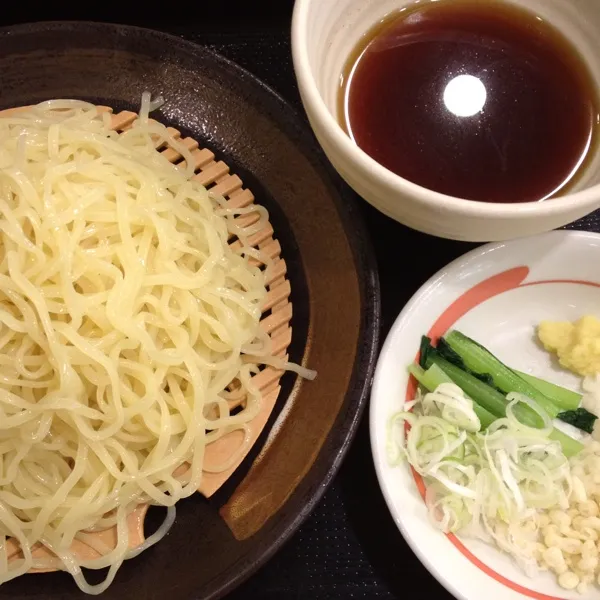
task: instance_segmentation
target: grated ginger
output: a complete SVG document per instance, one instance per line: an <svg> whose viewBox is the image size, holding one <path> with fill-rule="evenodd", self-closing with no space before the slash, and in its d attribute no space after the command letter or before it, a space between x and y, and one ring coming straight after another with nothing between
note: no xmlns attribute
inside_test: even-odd
<svg viewBox="0 0 600 600"><path fill-rule="evenodd" d="M539 324L537 332L539 338L545 349L556 354L559 362L562 366L582 376L593 375L600 373L600 319L592 315L586 315L574 322L561 322L543 321Z"/></svg>

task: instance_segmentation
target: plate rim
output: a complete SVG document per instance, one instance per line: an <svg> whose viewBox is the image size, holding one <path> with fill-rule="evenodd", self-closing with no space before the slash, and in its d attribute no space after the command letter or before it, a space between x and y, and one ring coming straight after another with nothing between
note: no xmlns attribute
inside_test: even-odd
<svg viewBox="0 0 600 600"><path fill-rule="evenodd" d="M130 32L168 44L171 52L184 52L200 60L207 60L221 67L242 86L253 88L253 94L265 100L260 112L267 118L275 122L314 167L331 196L352 252L358 282L362 313L360 317L359 341L350 380L342 406L315 461L303 479L304 481L315 468L319 468L319 458L324 452L331 455L308 492L303 507L293 515L282 518L281 525L273 527L269 542L260 547L250 562L245 554L234 564L238 569L207 596L193 595L194 600L216 600L231 592L267 563L293 535L306 520L323 497L338 472L357 431L367 404L380 347L381 325L381 296L377 263L370 235L364 219L360 214L359 199L342 180L330 164L312 132L305 114L273 88L243 66L211 49L189 39L148 27L90 20L48 20L36 22L22 23L0 27L0 37L55 31L92 28L96 30Z"/></svg>
<svg viewBox="0 0 600 600"><path fill-rule="evenodd" d="M377 431L380 427L376 418L377 398L380 394L378 375L384 362L389 360L386 356L396 331L410 314L420 303L432 287L448 276L450 272L459 267L480 258L488 253L505 247L554 237L560 240L569 238L592 239L600 241L600 232L583 230L561 229L513 240L486 243L462 254L448 263L427 279L412 296L399 312L383 342L373 379L369 410L369 435L371 443L371 454L376 473L378 484L389 512L400 534L413 553L429 573L454 597L460 600L470 600L456 584L454 580L447 579L437 568L435 563L421 548L418 542L407 533L404 521L393 508L393 500L387 485L383 465L378 453L381 443L378 439Z"/></svg>

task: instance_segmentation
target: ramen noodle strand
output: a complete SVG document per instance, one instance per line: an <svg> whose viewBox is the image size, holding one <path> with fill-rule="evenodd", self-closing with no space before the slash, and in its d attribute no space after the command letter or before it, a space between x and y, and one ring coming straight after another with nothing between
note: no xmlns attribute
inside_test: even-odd
<svg viewBox="0 0 600 600"><path fill-rule="evenodd" d="M256 266L255 258L268 267L273 261L247 241L267 224L268 212L262 207L228 208L224 198L210 193L192 177L195 169L193 152L147 115L160 104L144 93L139 119L122 135L110 130L110 117L86 102L53 99L0 119L0 584L38 567L67 570L84 593L97 594L108 588L122 562L161 540L175 521L175 502L194 493L202 483L206 445L233 431L241 431L241 453L249 442L248 424L260 409L260 394L251 379L265 364L287 369L284 359L272 357L270 339L260 327L261 309L267 293L264 270ZM167 507L167 517L157 531L136 548L130 548L128 516L140 503ZM109 569L104 582L90 586L82 569ZM115 526L116 546L106 544L93 533ZM157 149L169 144L183 159L174 166ZM239 457L237 452L211 471L228 469ZM232 414L229 401L234 396L246 399ZM83 557L73 549L78 544L91 550ZM178 478L178 468L186 463L189 468ZM34 551L45 548L43 557Z"/></svg>

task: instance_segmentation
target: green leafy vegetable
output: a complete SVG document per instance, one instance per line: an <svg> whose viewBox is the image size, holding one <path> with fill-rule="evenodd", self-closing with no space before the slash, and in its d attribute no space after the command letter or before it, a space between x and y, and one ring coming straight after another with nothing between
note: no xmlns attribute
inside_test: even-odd
<svg viewBox="0 0 600 600"><path fill-rule="evenodd" d="M419 351L419 366L424 369L426 368L427 360L429 352L432 348L431 340L428 336L422 335L421 340Z"/></svg>
<svg viewBox="0 0 600 600"><path fill-rule="evenodd" d="M509 368L480 344L458 331L454 330L445 336L446 341L453 351L457 353L464 362L467 369L478 373L492 376L495 386L505 394L515 392L523 395L534 401L552 418L556 418L590 433L594 423L596 416L574 405L575 400L574 393L537 378L533 379L529 376L523 377L522 374Z"/></svg>
<svg viewBox="0 0 600 600"><path fill-rule="evenodd" d="M436 365L457 385L462 389L465 394L489 412L497 417L501 417L505 415L506 407L508 403L504 395L458 367L450 363L433 350L432 348L428 354L427 364L427 368ZM534 428L539 425L537 415L533 414L527 423Z"/></svg>
<svg viewBox="0 0 600 600"><path fill-rule="evenodd" d="M424 359L424 366L419 367L420 371L415 371L409 366L409 370L428 390L434 383L426 379L424 383L417 375L423 375L423 368L426 377L434 365L438 370L432 373L440 372L461 388L467 397L471 398L475 404L486 412L478 415L483 427L489 426L489 419L486 415L491 415L496 419L506 416L506 408L509 403L504 394L471 374L464 371L441 356L437 349L431 345L431 340L424 335L421 344L421 359ZM559 442L566 456L572 456L580 452L583 446L580 442L554 428L548 437L553 440ZM538 429L542 424L539 415L524 403L519 403L514 410L515 415L522 424Z"/></svg>
<svg viewBox="0 0 600 600"><path fill-rule="evenodd" d="M496 386L505 394L516 392L524 395L533 400L554 419L560 410L546 396L515 373L480 344L460 332L455 330L445 336L446 341L461 357L468 368L479 373L486 373L491 375Z"/></svg>
<svg viewBox="0 0 600 600"><path fill-rule="evenodd" d="M426 390L433 391L442 383L454 382L473 403L473 409L480 421L483 429L487 428L494 420L505 417L508 404L507 394L516 393L528 398L551 419L557 418L590 433L597 417L584 409L572 408L580 395L545 381L514 371L502 363L481 345L458 331L454 331L438 341L437 347L433 346L430 337L422 336L420 347L419 365L412 365L407 368ZM513 409L514 415L523 424L536 429L542 426L540 415L525 402L520 402ZM584 445L553 427L548 435L549 439L559 442L566 456L572 456L580 452ZM545 396L544 390L553 398ZM558 399L556 403L551 400Z"/></svg>
<svg viewBox="0 0 600 600"><path fill-rule="evenodd" d="M554 404L565 411L574 410L578 408L582 399L582 395L578 393L555 384L538 378L530 374L524 373L513 369L515 373L528 382L553 401Z"/></svg>
<svg viewBox="0 0 600 600"><path fill-rule="evenodd" d="M492 415L496 418L506 417L506 408L509 403L505 396L493 388L488 386L476 378L448 362L437 354L434 348L430 348L428 352L428 359L429 367L426 374L435 366L443 372L453 382L461 388L467 397L471 398L475 404L482 408L487 413ZM565 455L569 457L577 454L584 448L582 443L554 428L547 437L553 440L559 442ZM515 416L522 424L535 428L541 427L542 423L538 414L524 403L518 403L513 410ZM478 415L483 425L479 412Z"/></svg>
<svg viewBox="0 0 600 600"><path fill-rule="evenodd" d="M494 388L501 392L501 390L496 387L493 377L488 373L479 373L468 368L461 356L450 345L444 338L440 338L437 344L436 349L440 356L452 364L460 368L464 371L472 375L485 383L489 386Z"/></svg>
<svg viewBox="0 0 600 600"><path fill-rule="evenodd" d="M583 408L576 408L578 409L561 412L557 416L558 419L590 434L593 432L595 422L598 417Z"/></svg>
<svg viewBox="0 0 600 600"><path fill-rule="evenodd" d="M426 371L418 365L413 364L408 367L408 370L423 387L429 392L433 392L443 383L453 383L452 379L441 369L435 363ZM482 429L486 429L489 425L495 421L497 417L478 404L473 401L473 410L479 419Z"/></svg>

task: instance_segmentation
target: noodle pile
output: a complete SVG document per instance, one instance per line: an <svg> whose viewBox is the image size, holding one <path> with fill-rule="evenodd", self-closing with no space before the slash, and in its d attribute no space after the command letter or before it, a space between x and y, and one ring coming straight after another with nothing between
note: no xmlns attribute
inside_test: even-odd
<svg viewBox="0 0 600 600"><path fill-rule="evenodd" d="M274 364L269 337L260 329L261 306L266 294L264 273L248 262L250 257L265 259L245 241L269 219L265 208L230 209L193 179L192 154L164 126L149 120L150 98L144 94L140 118L131 129L120 135L110 130L110 115L85 102L54 100L0 118L0 584L33 569L58 568L69 571L83 592L98 594L108 587L122 562L163 538L174 520L174 503L195 493L201 482L205 445L249 422L259 411L260 395L250 382L262 363ZM127 516L140 502L169 507L167 517L159 531L134 550L129 549ZM117 546L97 548L102 557L82 561L70 550L75 539L94 545L88 533L117 525ZM80 568L110 568L105 582L94 586L87 583ZM162 144L177 149L187 163L175 167L155 149ZM233 219L239 214L259 210L259 222L242 230ZM233 414L227 399L246 395L242 410ZM31 554L37 543L49 550L43 559ZM179 479L173 473L185 462L190 469ZM235 250L227 244L232 235L242 242ZM9 561L11 543L21 550Z"/></svg>

